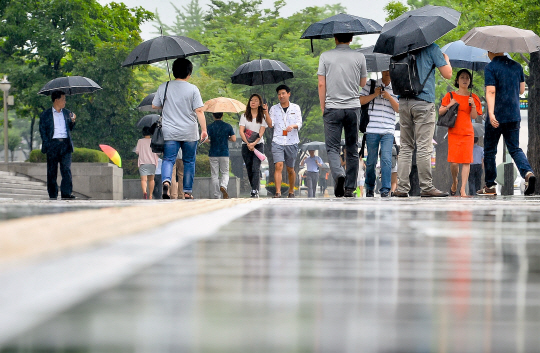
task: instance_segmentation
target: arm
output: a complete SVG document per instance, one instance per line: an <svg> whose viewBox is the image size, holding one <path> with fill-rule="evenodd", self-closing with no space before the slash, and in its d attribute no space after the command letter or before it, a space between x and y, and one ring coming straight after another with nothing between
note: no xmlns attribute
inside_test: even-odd
<svg viewBox="0 0 540 353"><path fill-rule="evenodd" d="M325 113L324 112L325 107L326 89L326 77L324 76L319 75L318 78L318 91L320 104L321 112Z"/></svg>
<svg viewBox="0 0 540 353"><path fill-rule="evenodd" d="M239 126L239 133L242 141L246 143L247 144L249 144L245 135L245 126Z"/></svg>
<svg viewBox="0 0 540 353"><path fill-rule="evenodd" d="M45 119L46 114L45 110L40 116L39 125L39 129L42 141L42 149L41 149L43 153L47 153L48 145L50 141L47 132L48 129L46 128L45 123L46 117Z"/></svg>
<svg viewBox="0 0 540 353"><path fill-rule="evenodd" d="M300 130L300 129L302 126L302 118L301 111L302 110L298 109L295 114L296 116L295 121L296 119L296 124L293 124L287 127L287 131L291 131L294 129Z"/></svg>
<svg viewBox="0 0 540 353"><path fill-rule="evenodd" d="M374 92L373 94L360 97L360 101L361 105L364 105L370 102L381 94L381 87L377 87Z"/></svg>
<svg viewBox="0 0 540 353"><path fill-rule="evenodd" d="M263 136L266 127L261 125L260 129L259 130L259 136L256 140L251 143L247 143L248 148L251 151L253 151L256 145L259 143ZM247 140L245 141L247 142Z"/></svg>
<svg viewBox="0 0 540 353"><path fill-rule="evenodd" d="M522 95L525 91L525 82L520 82L520 95Z"/></svg>
<svg viewBox="0 0 540 353"><path fill-rule="evenodd" d="M228 140L232 142L235 142L236 140L236 135L231 135Z"/></svg>
<svg viewBox="0 0 540 353"><path fill-rule="evenodd" d="M397 112L399 111L399 104L397 100L391 95L387 91L383 91L382 93L382 97L385 99L387 99L390 103L394 111Z"/></svg>
<svg viewBox="0 0 540 353"><path fill-rule="evenodd" d="M367 81L367 77L363 77L362 79L361 77L360 83L360 87L364 87L366 85Z"/></svg>
<svg viewBox="0 0 540 353"><path fill-rule="evenodd" d="M452 77L452 67L450 63L449 58L446 54L443 54L445 61L446 59L447 64L438 68L438 69L443 77L446 79L451 79Z"/></svg>
<svg viewBox="0 0 540 353"><path fill-rule="evenodd" d="M448 95L444 97L440 107L439 110L439 115L442 115L446 113L450 107L457 103L457 102L453 97L449 100L448 99L449 94L446 94ZM448 102L445 106L445 101L448 101Z"/></svg>
<svg viewBox="0 0 540 353"><path fill-rule="evenodd" d="M196 109L195 110L200 126L201 126L201 141L203 141L208 137L206 125L206 120L204 114L203 107L200 107Z"/></svg>
<svg viewBox="0 0 540 353"><path fill-rule="evenodd" d="M308 158L306 157L308 156L304 157L300 163L300 166L304 166L306 158Z"/></svg>
<svg viewBox="0 0 540 353"><path fill-rule="evenodd" d="M263 109L265 120L269 128L273 128L273 122L269 113L268 106L267 104L263 104Z"/></svg>
<svg viewBox="0 0 540 353"><path fill-rule="evenodd" d="M486 86L486 99L488 111L488 115L490 120L491 125L495 128L499 127L499 123L496 119L494 112L495 100L496 94L496 90L495 86Z"/></svg>

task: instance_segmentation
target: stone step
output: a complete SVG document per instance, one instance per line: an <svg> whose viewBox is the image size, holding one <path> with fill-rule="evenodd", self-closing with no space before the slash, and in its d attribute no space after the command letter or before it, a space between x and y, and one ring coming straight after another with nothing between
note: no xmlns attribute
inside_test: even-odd
<svg viewBox="0 0 540 353"><path fill-rule="evenodd" d="M47 192L47 190L46 186L40 185L42 186L32 185L28 186L26 185L24 186L12 184L3 185L0 181L0 192L13 193L14 191L21 190L37 192Z"/></svg>
<svg viewBox="0 0 540 353"><path fill-rule="evenodd" d="M49 199L48 195L43 196L43 195L20 194L5 194L1 192L0 193L0 199L4 199L25 200L47 200Z"/></svg>
<svg viewBox="0 0 540 353"><path fill-rule="evenodd" d="M39 195L48 195L48 193L46 189L35 189L15 188L0 188L0 193L3 194L23 194L32 195L30 194Z"/></svg>
<svg viewBox="0 0 540 353"><path fill-rule="evenodd" d="M14 178L0 178L0 184L6 185L10 184L11 185L30 186L28 185L39 186L45 186L46 188L46 182L31 180L27 178L23 179L21 179L13 177Z"/></svg>

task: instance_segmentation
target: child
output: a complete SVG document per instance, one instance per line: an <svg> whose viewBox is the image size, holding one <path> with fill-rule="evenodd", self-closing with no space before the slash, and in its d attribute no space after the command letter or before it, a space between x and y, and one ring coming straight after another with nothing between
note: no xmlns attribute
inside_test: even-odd
<svg viewBox="0 0 540 353"><path fill-rule="evenodd" d="M154 189L154 176L158 162L158 155L152 152L150 145L151 143L151 135L149 127L143 127L142 133L144 137L138 140L135 152L138 154L138 162L139 172L141 176L141 185L144 199L152 199L152 192L147 193L147 181L148 183L148 190L153 191Z"/></svg>

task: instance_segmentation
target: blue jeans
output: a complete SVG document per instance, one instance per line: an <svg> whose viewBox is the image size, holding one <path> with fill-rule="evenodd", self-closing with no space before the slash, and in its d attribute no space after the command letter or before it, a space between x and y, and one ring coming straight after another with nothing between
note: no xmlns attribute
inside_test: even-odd
<svg viewBox="0 0 540 353"><path fill-rule="evenodd" d="M195 167L196 153L198 141L165 141L164 149L164 153L162 165L162 181L171 183L172 171L179 149L182 148L182 158L184 166L183 191L188 193L192 193L193 183L195 171Z"/></svg>
<svg viewBox="0 0 540 353"><path fill-rule="evenodd" d="M533 170L532 169L525 154L519 146L519 138L520 122L500 123L499 128L494 128L489 121L489 119L486 119L485 126L484 149L485 181L488 188L496 185L495 180L497 176L496 163L495 158L497 151L497 147L499 140L502 135L506 144L507 148L519 171L521 176L524 178L528 172Z"/></svg>
<svg viewBox="0 0 540 353"><path fill-rule="evenodd" d="M368 133L366 136L366 144L368 153L366 167L366 178L365 182L367 190L374 190L376 179L375 171L379 153L379 147L380 145L381 165L381 178L382 186L379 192L389 192L391 188L392 151L394 137L393 134L383 134L385 135Z"/></svg>

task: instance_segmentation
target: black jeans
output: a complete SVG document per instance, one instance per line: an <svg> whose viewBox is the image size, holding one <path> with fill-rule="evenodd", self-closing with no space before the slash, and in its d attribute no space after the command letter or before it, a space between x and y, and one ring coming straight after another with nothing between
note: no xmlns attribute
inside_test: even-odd
<svg viewBox="0 0 540 353"><path fill-rule="evenodd" d="M345 188L350 189L356 189L357 176L359 164L358 141L360 108L350 109L330 109L326 108L323 115L324 124L326 149L333 178L336 182L339 177L346 176ZM342 130L344 130L345 134L346 166L346 172L341 165L340 151Z"/></svg>
<svg viewBox="0 0 540 353"><path fill-rule="evenodd" d="M260 170L261 160L256 156L254 152L249 150L246 144L242 144L242 156L245 164L249 179L252 190L260 190ZM256 145L255 144L255 148L262 153L264 153L264 143L260 143Z"/></svg>
<svg viewBox="0 0 540 353"><path fill-rule="evenodd" d="M71 147L68 139L63 139L63 141L53 139L50 144L47 154L47 189L50 198L57 198L58 194L58 186L57 182L58 168L58 164L60 164L60 171L62 178L60 189L62 198L63 197L72 195L72 185L71 164L72 158Z"/></svg>
<svg viewBox="0 0 540 353"><path fill-rule="evenodd" d="M483 171L482 164L471 164L470 167L470 171L468 179L469 187L469 195L476 195L476 192L480 190L482 187L481 185L482 181L482 177Z"/></svg>

